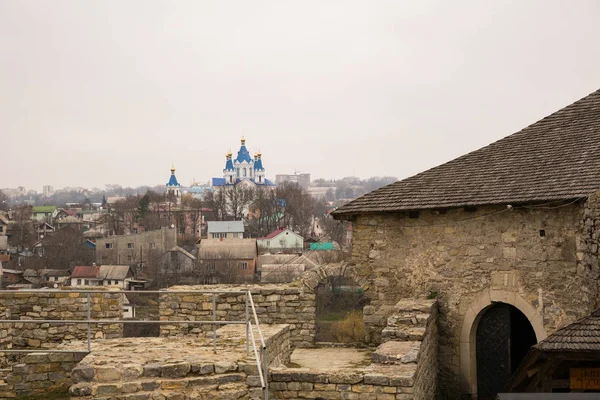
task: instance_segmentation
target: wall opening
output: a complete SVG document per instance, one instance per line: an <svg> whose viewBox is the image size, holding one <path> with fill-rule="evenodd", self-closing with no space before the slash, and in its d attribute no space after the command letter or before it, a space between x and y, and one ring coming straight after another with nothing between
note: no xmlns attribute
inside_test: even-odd
<svg viewBox="0 0 600 400"><path fill-rule="evenodd" d="M509 378L514 373L531 346L537 343L535 332L527 317L515 307L504 303L496 303L483 311L476 330L477 393L479 400L488 400L496 399L496 395L501 392Z"/></svg>
<svg viewBox="0 0 600 400"><path fill-rule="evenodd" d="M368 303L368 299L364 292L363 288L352 279L342 275L329 276L318 285L315 291L316 295L316 342L352 343L365 343L365 329L363 319L363 307Z"/></svg>

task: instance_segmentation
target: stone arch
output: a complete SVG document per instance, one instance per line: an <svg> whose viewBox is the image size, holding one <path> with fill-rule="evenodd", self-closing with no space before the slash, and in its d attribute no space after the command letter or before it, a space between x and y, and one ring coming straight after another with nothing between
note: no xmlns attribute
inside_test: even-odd
<svg viewBox="0 0 600 400"><path fill-rule="evenodd" d="M538 343L547 337L543 324L543 317L541 313L516 292L503 290L486 289L472 302L464 316L460 336L460 361L461 389L462 393L469 393L476 398L477 390L477 375L476 352L475 338L478 324L485 310L497 303L505 303L513 306L525 315L533 328Z"/></svg>
<svg viewBox="0 0 600 400"><path fill-rule="evenodd" d="M357 284L366 292L369 287L368 280L358 274L358 269L355 265L351 265L347 263L328 263L307 271L300 276L300 281L307 292L314 293L318 286L324 282L329 277L346 277L351 279Z"/></svg>

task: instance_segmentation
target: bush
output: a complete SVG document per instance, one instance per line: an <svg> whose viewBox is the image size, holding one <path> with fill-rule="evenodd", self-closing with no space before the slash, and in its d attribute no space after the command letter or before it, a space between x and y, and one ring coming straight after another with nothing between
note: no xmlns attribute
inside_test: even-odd
<svg viewBox="0 0 600 400"><path fill-rule="evenodd" d="M342 320L332 324L333 335L337 342L342 343L350 343L365 342L365 331L362 311L355 310L348 313L346 317Z"/></svg>

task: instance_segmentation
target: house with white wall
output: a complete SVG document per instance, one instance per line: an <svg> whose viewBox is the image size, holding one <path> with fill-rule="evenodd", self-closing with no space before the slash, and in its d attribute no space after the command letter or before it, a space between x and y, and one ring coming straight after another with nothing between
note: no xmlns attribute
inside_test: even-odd
<svg viewBox="0 0 600 400"><path fill-rule="evenodd" d="M244 230L244 225L242 221L208 221L208 239L239 239L243 238Z"/></svg>
<svg viewBox="0 0 600 400"><path fill-rule="evenodd" d="M259 252L263 254L268 253L274 254L279 253L300 253L303 251L304 243L304 237L286 228L281 228L272 232L267 236L257 239L257 245Z"/></svg>

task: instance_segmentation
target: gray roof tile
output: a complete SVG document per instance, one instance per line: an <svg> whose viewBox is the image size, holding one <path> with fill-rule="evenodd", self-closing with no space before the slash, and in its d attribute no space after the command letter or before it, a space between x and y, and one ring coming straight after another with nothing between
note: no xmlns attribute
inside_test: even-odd
<svg viewBox="0 0 600 400"><path fill-rule="evenodd" d="M600 109L600 90L591 94L512 135L446 163L374 191L354 200L335 211L332 215L340 217L354 214L471 206L490 204L506 204L573 199L587 196L591 193L600 189Z"/></svg>

